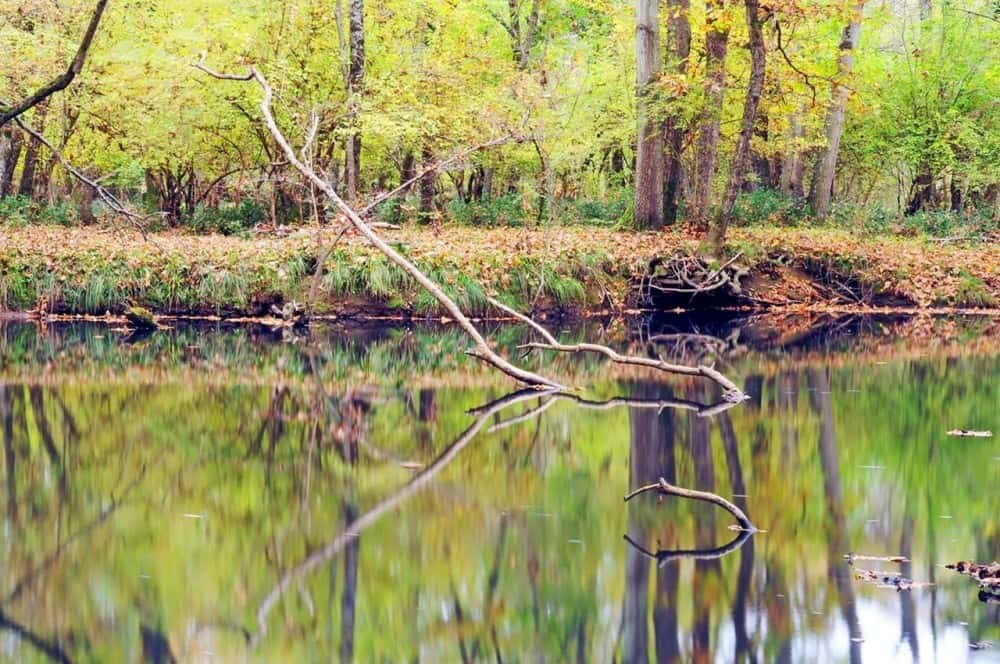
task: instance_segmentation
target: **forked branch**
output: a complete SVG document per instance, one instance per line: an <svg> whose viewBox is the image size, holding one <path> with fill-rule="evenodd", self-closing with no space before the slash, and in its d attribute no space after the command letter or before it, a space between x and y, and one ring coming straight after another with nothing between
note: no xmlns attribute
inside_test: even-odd
<svg viewBox="0 0 1000 664"><path fill-rule="evenodd" d="M728 402L742 402L748 398L738 386L713 367L703 365L693 366L669 363L661 360L621 354L607 346L589 343L563 344L542 326L523 314L493 298L489 298L490 303L497 308L529 325L543 338L545 342L531 342L520 346L524 348L576 353L581 352L589 352L603 354L613 362L620 364L647 367L675 374L706 377L715 382L723 388L723 399Z"/></svg>

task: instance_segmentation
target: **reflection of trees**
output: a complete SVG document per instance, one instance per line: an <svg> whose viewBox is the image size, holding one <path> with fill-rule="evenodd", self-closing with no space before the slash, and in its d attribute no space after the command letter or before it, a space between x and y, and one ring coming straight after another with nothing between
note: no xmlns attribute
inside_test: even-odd
<svg viewBox="0 0 1000 664"><path fill-rule="evenodd" d="M811 369L806 372L812 409L820 416L819 445L820 460L823 474L827 511L829 515L827 557L830 575L837 590L842 614L847 625L850 639L850 657L852 664L861 662L861 643L862 635L850 572L847 566L842 563L842 555L851 549L848 539L848 531L842 491L828 375L825 370Z"/></svg>
<svg viewBox="0 0 1000 664"><path fill-rule="evenodd" d="M669 410L656 412L634 407L630 410L631 445L629 482L632 489L626 500L648 490L712 502L734 513L742 529L731 542L715 547L716 525L714 511L700 517L695 526L695 548L648 550L642 543L648 541L648 516L634 508L629 511L629 531L626 538L630 545L626 551L626 582L623 613L622 655L625 662L645 662L648 658L648 598L650 558L658 563L653 621L656 638L656 655L659 662L679 661L681 656L678 631L678 611L679 559L693 559L695 567L691 592L695 613L692 634L692 661L708 661L710 657L711 633L711 609L714 593L705 588L706 578L721 575L720 558L740 548L751 538L753 527L742 512L746 506L745 489L734 429L725 411L716 411L726 453L730 483L741 504L738 508L715 494L715 480L711 446L711 419L698 409L691 409L684 431L694 465L696 492L676 487L675 430L673 415ZM736 628L736 658L751 652L745 624L745 613L753 566L753 554L751 550L741 557L737 594L732 610ZM669 400L669 395L646 394L657 387L640 384L638 400ZM665 538L673 539L671 532Z"/></svg>

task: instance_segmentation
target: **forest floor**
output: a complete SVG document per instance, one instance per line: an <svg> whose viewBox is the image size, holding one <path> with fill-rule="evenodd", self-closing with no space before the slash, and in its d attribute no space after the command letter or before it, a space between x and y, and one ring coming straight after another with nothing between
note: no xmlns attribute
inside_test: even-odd
<svg viewBox="0 0 1000 664"><path fill-rule="evenodd" d="M161 315L255 316L265 314L272 304L293 300L306 303L315 314L350 315L437 316L437 303L359 236L303 227L283 236L263 235L246 238L164 232L145 237L122 229L40 226L13 229L0 224L0 310L99 315L119 313L126 303L146 307ZM783 310L864 311L997 310L1000 306L1000 243L944 242L921 238L865 237L839 230L753 227L732 229L728 251L748 271L739 290L721 305ZM638 286L653 260L698 251L700 235L685 229L645 234L589 227L517 228L486 229L447 225L437 228L413 226L384 231L384 237L441 284L474 316L490 313L486 295L495 295L523 310L587 314L628 311L644 307ZM699 309L704 305L684 295L679 305Z"/></svg>

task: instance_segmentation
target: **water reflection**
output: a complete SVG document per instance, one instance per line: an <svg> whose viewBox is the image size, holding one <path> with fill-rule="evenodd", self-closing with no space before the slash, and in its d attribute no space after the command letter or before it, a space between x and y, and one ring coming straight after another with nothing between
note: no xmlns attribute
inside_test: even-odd
<svg viewBox="0 0 1000 664"><path fill-rule="evenodd" d="M220 384L170 380L135 384L106 379L87 383L8 382L0 385L4 496L0 590L0 658L18 661L258 659L368 661L960 661L970 656L969 644L1000 640L998 605L981 602L967 579L938 570L941 563L961 559L993 560L999 548L996 445L993 439L948 440L943 431L957 427L999 430L1000 358L896 360L884 365L773 369L750 358L737 369L752 401L719 409L716 389L698 381L597 380L584 400L533 391L504 395L497 388L439 389L406 385L407 366L394 354L398 389L332 380L343 369L350 338L338 347L304 346L294 351L298 381ZM858 584L842 556L849 552L906 555L903 575L938 585L899 592ZM764 533L733 532L729 516L710 505L650 495L625 503L622 496L661 477L673 484L720 494L738 505ZM185 340L173 349L178 363L208 362L225 349L209 335ZM94 354L119 359L97 339ZM410 349L411 356L430 363L428 349Z"/></svg>

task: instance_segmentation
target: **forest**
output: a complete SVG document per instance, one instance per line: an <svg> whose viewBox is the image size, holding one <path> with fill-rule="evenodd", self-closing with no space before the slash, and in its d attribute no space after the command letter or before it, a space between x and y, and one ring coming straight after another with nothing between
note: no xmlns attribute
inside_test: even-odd
<svg viewBox="0 0 1000 664"><path fill-rule="evenodd" d="M149 225L238 234L256 227L325 222L329 213L321 193L285 160L257 111L260 90L251 83L215 80L192 65L202 61L218 72L256 67L273 87L275 114L290 143L347 201L362 206L378 200L377 217L386 222L515 226L577 223L643 230L683 223L723 239L727 225L825 226L877 233L988 236L996 231L1000 205L1000 4L992 0L772 0L637 0L379 1L343 0L159 3L8 1L0 3L0 109L0 218L5 227L32 224L91 224L117 212L87 181L100 185Z"/></svg>
<svg viewBox="0 0 1000 664"><path fill-rule="evenodd" d="M380 661L811 662L962 661L1000 641L1000 493L1000 410L1000 0L187 0L0 0L0 561L0 661Z"/></svg>

